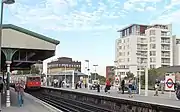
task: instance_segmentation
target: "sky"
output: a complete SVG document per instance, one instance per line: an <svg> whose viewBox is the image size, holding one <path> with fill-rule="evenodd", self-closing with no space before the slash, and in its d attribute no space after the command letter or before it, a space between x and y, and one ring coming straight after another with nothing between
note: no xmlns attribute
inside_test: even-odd
<svg viewBox="0 0 180 112"><path fill-rule="evenodd" d="M162 24L166 24L173 23L173 34L180 35L179 28L180 24L179 20L180 16L180 0L16 0L16 4L6 5L4 7L4 14L3 23L13 24L44 35L60 41L60 43L57 47L56 52L56 56L52 58L45 61L46 63L58 57L70 57L74 60L82 61L82 69L83 73L86 65L84 60L90 60L90 68L91 72L94 72L93 64L98 64L97 71L98 73L105 76L105 66L110 65L114 65L115 53L115 40L119 38L119 34L117 30L134 23L139 24L153 24L157 23Z"/></svg>

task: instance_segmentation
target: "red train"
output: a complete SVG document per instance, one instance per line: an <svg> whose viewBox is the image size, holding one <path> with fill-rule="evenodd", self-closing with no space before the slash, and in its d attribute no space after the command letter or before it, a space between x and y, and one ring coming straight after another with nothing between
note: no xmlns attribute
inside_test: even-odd
<svg viewBox="0 0 180 112"><path fill-rule="evenodd" d="M41 77L39 76L27 76L26 81L26 88L29 89L39 89L41 86Z"/></svg>
<svg viewBox="0 0 180 112"><path fill-rule="evenodd" d="M25 75L12 75L10 79L11 83L15 84L17 82L23 80L25 83L25 88L26 90L33 89L39 89L41 86L41 76L37 75L32 75L29 74Z"/></svg>

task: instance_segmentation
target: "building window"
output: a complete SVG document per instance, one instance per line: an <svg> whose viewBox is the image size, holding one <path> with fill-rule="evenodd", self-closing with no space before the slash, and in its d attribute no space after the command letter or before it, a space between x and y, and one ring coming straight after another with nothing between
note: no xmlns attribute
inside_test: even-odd
<svg viewBox="0 0 180 112"><path fill-rule="evenodd" d="M161 31L161 36L169 36L170 34L166 31Z"/></svg>
<svg viewBox="0 0 180 112"><path fill-rule="evenodd" d="M156 68L156 65L150 65L151 70L152 68Z"/></svg>
<svg viewBox="0 0 180 112"><path fill-rule="evenodd" d="M150 51L150 56L156 56L156 51Z"/></svg>
<svg viewBox="0 0 180 112"><path fill-rule="evenodd" d="M156 49L156 44L150 44L150 49Z"/></svg>
<svg viewBox="0 0 180 112"><path fill-rule="evenodd" d="M150 58L150 62L155 63L156 62L156 58Z"/></svg>
<svg viewBox="0 0 180 112"><path fill-rule="evenodd" d="M120 62L124 62L124 59L120 59Z"/></svg>
<svg viewBox="0 0 180 112"><path fill-rule="evenodd" d="M127 58L127 62L131 61L129 60L131 59Z"/></svg>
<svg viewBox="0 0 180 112"><path fill-rule="evenodd" d="M122 56L122 52L119 52L119 56Z"/></svg>
<svg viewBox="0 0 180 112"><path fill-rule="evenodd" d="M150 30L150 35L155 35L155 30Z"/></svg>
<svg viewBox="0 0 180 112"><path fill-rule="evenodd" d="M129 38L128 37L127 42L129 42Z"/></svg>
<svg viewBox="0 0 180 112"><path fill-rule="evenodd" d="M155 37L150 37L150 42L155 42Z"/></svg>
<svg viewBox="0 0 180 112"><path fill-rule="evenodd" d="M127 52L128 57L129 56L129 52Z"/></svg>

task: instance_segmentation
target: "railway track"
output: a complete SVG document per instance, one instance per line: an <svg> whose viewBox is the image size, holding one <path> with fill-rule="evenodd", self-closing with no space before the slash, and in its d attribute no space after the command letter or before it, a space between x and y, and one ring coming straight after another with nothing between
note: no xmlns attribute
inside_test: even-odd
<svg viewBox="0 0 180 112"><path fill-rule="evenodd" d="M82 102L70 99L65 98L60 96L61 95L55 94L42 93L37 91L38 92L28 92L28 93L37 98L57 108L63 111L64 112L113 112L113 111L106 108L103 108L96 105L89 104Z"/></svg>

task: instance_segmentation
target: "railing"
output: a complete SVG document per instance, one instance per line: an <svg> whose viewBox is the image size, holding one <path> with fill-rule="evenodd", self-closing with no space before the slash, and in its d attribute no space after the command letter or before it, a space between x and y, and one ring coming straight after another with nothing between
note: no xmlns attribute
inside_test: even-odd
<svg viewBox="0 0 180 112"><path fill-rule="evenodd" d="M139 50L147 50L149 48L136 48Z"/></svg>
<svg viewBox="0 0 180 112"><path fill-rule="evenodd" d="M165 57L170 57L170 55L165 55L163 54L160 56Z"/></svg>
<svg viewBox="0 0 180 112"><path fill-rule="evenodd" d="M170 50L170 48L161 48L161 50Z"/></svg>
<svg viewBox="0 0 180 112"><path fill-rule="evenodd" d="M161 41L161 43L171 44L170 43L170 41Z"/></svg>

